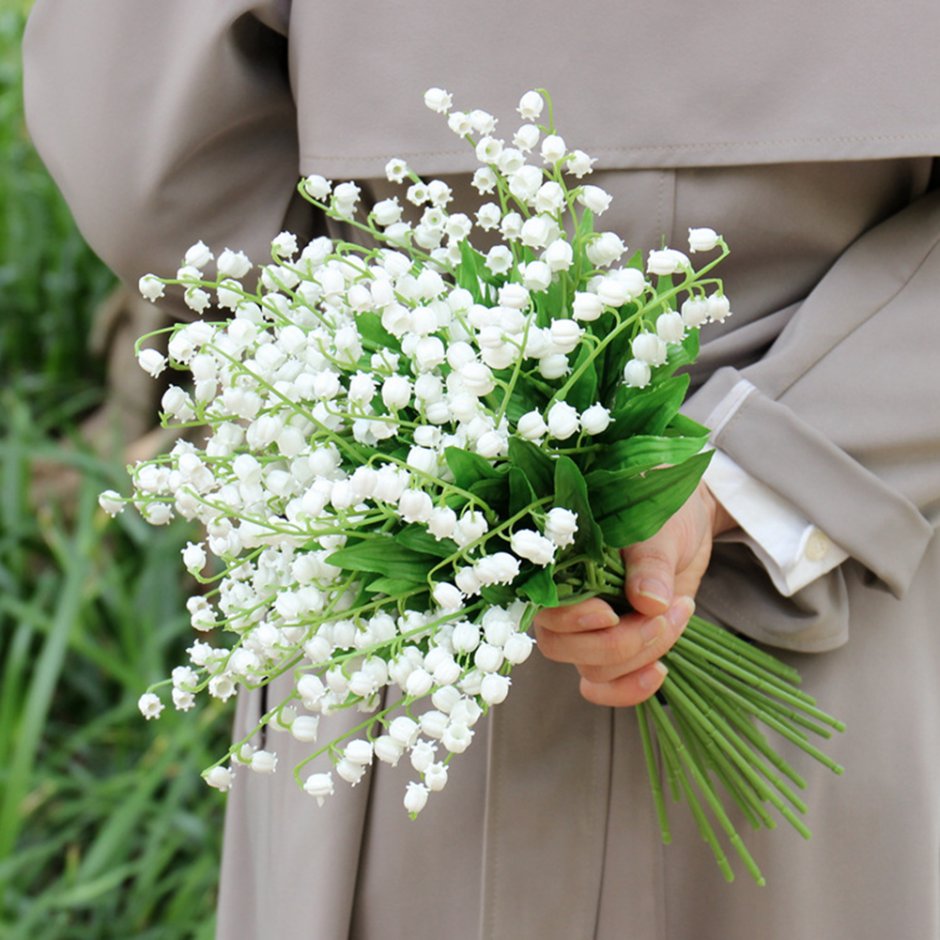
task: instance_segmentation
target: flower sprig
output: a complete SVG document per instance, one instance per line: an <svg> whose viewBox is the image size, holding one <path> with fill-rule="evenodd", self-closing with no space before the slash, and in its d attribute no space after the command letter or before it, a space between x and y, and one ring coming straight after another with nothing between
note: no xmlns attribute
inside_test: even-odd
<svg viewBox="0 0 940 940"><path fill-rule="evenodd" d="M359 185L306 176L298 190L318 211L368 236L364 245L318 237L303 247L286 231L273 239L271 263L255 269L244 253L226 248L217 258L201 241L189 248L174 279L145 275L139 290L152 301L175 285L193 312L218 314L170 329L166 355L140 341L139 364L155 377L169 367L189 376L162 396L165 425L205 429L204 441L180 438L168 455L131 467L134 495L102 494L101 505L114 514L130 502L153 525L178 516L201 523L206 538L183 549L184 566L209 589L187 603L194 629L217 634L214 644L198 639L167 682L174 707L187 711L201 691L220 699L290 674L292 689L204 775L210 785L228 790L241 767L272 774L278 755L255 743L268 725L312 745L330 714L353 707L368 716L344 737L328 740L295 770L299 784L320 803L334 790L334 775L355 786L375 760L396 764L406 756L416 774L403 799L412 816L447 782L450 760L470 746L478 720L510 694L512 670L533 651L528 629L538 608L617 591L624 577L618 549L650 536L690 497L708 461L706 430L678 413L689 381L680 371L697 355L699 327L730 316L730 304L713 272L729 250L710 227L691 229L687 254L670 246L630 255L618 234L595 228L612 200L602 188L583 182L595 161L556 133L548 94L530 90L519 101L522 124L508 141L496 136L496 119L483 110L455 111L450 93L430 88L424 102L473 147L480 164L472 179L482 201L473 216L450 210L454 194L444 180L424 180L398 158L388 161L386 175L406 192L365 207ZM668 836L659 761L675 794L685 797L726 874L731 871L703 807L708 807L755 878L760 874L724 811L716 786L731 795L751 822L772 824L766 803L800 828L802 805L778 775L795 776L751 727L755 717L817 756L804 733L838 725L793 688L796 675L726 632L695 619L670 655L662 696L637 710L664 836ZM141 697L140 709L150 719L164 708L157 684ZM317 757L331 760L332 771L302 772ZM710 255L697 269L688 255Z"/></svg>

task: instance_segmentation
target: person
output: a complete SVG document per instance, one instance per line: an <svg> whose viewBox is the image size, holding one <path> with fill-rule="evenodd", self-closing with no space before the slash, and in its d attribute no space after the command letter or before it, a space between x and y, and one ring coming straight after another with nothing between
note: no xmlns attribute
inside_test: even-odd
<svg viewBox="0 0 940 940"><path fill-rule="evenodd" d="M357 179L378 199L385 195L384 162L399 155L421 174L466 182L473 155L418 105L425 87L446 86L468 107L488 107L511 129L511 107L528 87L549 87L565 137L598 159L593 180L615 196L606 224L636 248L677 242L690 225L717 226L733 249L722 273L735 315L706 335L686 412L711 426L718 466L690 503L652 541L629 551L627 595L637 613L620 619L600 600L539 615L539 655L517 672L510 699L490 716L442 791L413 824L400 809L403 777L383 768L318 811L287 775L239 780L229 799L218 928L221 938L283 937L704 940L940 937L940 739L938 511L940 507L940 373L930 361L940 342L940 319L932 314L940 286L940 199L931 174L940 145L940 67L931 42L940 22L936 4L787 3L746 10L733 0L695 7L673 0L651 6L600 0L573 9L559 0L537 4L311 4L278 0L219 0L213 3L37 0L24 45L27 113L32 135L92 246L130 283L147 271L172 272L192 241L243 249L259 260L281 228L305 237L331 228L295 197L296 179L310 173ZM630 704L652 693L662 676L655 664L687 620L692 600L707 615L777 650L802 671L806 688L849 725L829 750L847 769L842 780L796 756L808 783L810 844L785 830L747 834L769 886L723 882L686 811L673 812L673 845L661 846ZM259 707L256 695L241 697L235 724L244 730ZM280 759L290 766L303 756L298 744L285 744Z"/></svg>

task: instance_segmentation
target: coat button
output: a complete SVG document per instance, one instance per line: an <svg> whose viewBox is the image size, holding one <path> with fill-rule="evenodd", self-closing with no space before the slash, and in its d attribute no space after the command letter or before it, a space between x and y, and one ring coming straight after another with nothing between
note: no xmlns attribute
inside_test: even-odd
<svg viewBox="0 0 940 940"><path fill-rule="evenodd" d="M814 528L808 537L804 551L805 557L809 560L815 562L821 561L828 553L831 547L831 542L827 535L820 530Z"/></svg>

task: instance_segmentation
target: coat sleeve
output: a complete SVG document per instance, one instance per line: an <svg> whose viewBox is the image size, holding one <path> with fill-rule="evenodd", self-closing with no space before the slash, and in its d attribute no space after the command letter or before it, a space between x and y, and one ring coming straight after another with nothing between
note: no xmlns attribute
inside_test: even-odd
<svg viewBox="0 0 940 940"><path fill-rule="evenodd" d="M788 599L777 594L755 559L740 546L720 546L701 597L711 613L755 638L802 651L829 649L847 640L850 587L855 581L903 596L917 576L940 514L940 367L940 192L925 196L854 242L813 290L763 359L741 370L719 369L688 403L688 414L713 427L713 444L811 520L850 555L849 561Z"/></svg>
<svg viewBox="0 0 940 940"><path fill-rule="evenodd" d="M244 250L256 263L269 258L271 238L292 221L299 236L305 222L295 192L298 169L296 117L287 69L287 4L271 0L213 0L209 2L122 0L37 0L28 24L23 50L26 116L35 145L64 194L87 241L111 268L132 286L143 273L174 274L186 249L200 238L217 251L226 246Z"/></svg>

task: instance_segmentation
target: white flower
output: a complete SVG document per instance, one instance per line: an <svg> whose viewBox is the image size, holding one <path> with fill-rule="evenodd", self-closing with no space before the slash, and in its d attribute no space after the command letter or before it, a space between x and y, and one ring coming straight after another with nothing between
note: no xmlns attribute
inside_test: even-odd
<svg viewBox="0 0 940 940"><path fill-rule="evenodd" d="M493 169L488 166L477 168L472 177L472 184L481 195L493 192L497 185L497 177Z"/></svg>
<svg viewBox="0 0 940 940"><path fill-rule="evenodd" d="M251 756L250 766L252 770L258 773L269 774L276 772L277 760L277 755L270 751L259 749L254 752Z"/></svg>
<svg viewBox="0 0 940 940"><path fill-rule="evenodd" d="M189 308L198 313L202 313L211 303L211 298L208 292L200 288L188 288L184 294L184 302Z"/></svg>
<svg viewBox="0 0 940 940"><path fill-rule="evenodd" d="M398 502L399 513L404 521L409 523L420 522L425 523L429 520L433 506L430 495L420 490L405 490L401 495Z"/></svg>
<svg viewBox="0 0 940 940"><path fill-rule="evenodd" d="M201 544L195 544L189 541L186 546L182 551L182 557L184 565L188 571L195 574L202 570L205 566L207 559L205 551Z"/></svg>
<svg viewBox="0 0 940 940"><path fill-rule="evenodd" d="M109 515L113 517L122 511L125 504L123 500L117 492L109 489L101 493L98 498L99 506Z"/></svg>
<svg viewBox="0 0 940 940"><path fill-rule="evenodd" d="M472 361L460 366L457 371L467 390L477 397L481 397L490 393L495 387L495 380L491 369L483 363Z"/></svg>
<svg viewBox="0 0 940 940"><path fill-rule="evenodd" d="M572 315L575 320L588 322L597 320L604 311L604 301L595 293L575 291L572 307Z"/></svg>
<svg viewBox="0 0 940 940"><path fill-rule="evenodd" d="M407 163L401 158L392 158L385 164L385 174L388 181L398 184L402 183L409 173L409 168Z"/></svg>
<svg viewBox="0 0 940 940"><path fill-rule="evenodd" d="M542 142L541 149L541 155L544 162L552 165L565 157L567 151L564 139L560 135L553 134L545 137Z"/></svg>
<svg viewBox="0 0 940 940"><path fill-rule="evenodd" d="M554 560L556 546L551 540L531 529L521 529L515 531L510 538L510 546L515 554L542 566L551 564Z"/></svg>
<svg viewBox="0 0 940 940"><path fill-rule="evenodd" d="M472 132L472 126L469 117L465 112L459 111L452 111L448 117L448 126L452 132L464 138Z"/></svg>
<svg viewBox="0 0 940 940"><path fill-rule="evenodd" d="M342 757L337 763L335 769L340 778L354 787L358 784L364 775L366 770L364 765L354 763Z"/></svg>
<svg viewBox="0 0 940 940"><path fill-rule="evenodd" d="M550 180L541 185L534 198L534 207L537 212L553 214L561 210L565 203L565 191L557 182Z"/></svg>
<svg viewBox="0 0 940 940"><path fill-rule="evenodd" d="M708 320L709 312L709 306L708 302L705 298L697 297L691 297L684 301L681 307L681 316L685 326L693 329L701 326Z"/></svg>
<svg viewBox="0 0 940 940"><path fill-rule="evenodd" d="M586 253L590 261L598 267L606 267L619 259L626 250L626 246L616 233L606 232L600 234L589 243L586 249Z"/></svg>
<svg viewBox="0 0 940 940"><path fill-rule="evenodd" d="M513 145L524 153L530 152L538 142L540 135L539 129L535 124L527 123L520 126L513 137Z"/></svg>
<svg viewBox="0 0 940 940"><path fill-rule="evenodd" d="M146 299L153 302L163 297L165 292L165 286L161 280L152 274L147 274L139 279L138 285L138 289L141 295Z"/></svg>
<svg viewBox="0 0 940 940"><path fill-rule="evenodd" d="M204 779L208 785L221 791L226 791L230 789L234 781L234 773L229 767L218 766L213 768L204 774Z"/></svg>
<svg viewBox="0 0 940 940"><path fill-rule="evenodd" d="M490 673L498 671L502 666L504 661L504 657L501 648L486 642L479 644L474 654L474 666L483 673Z"/></svg>
<svg viewBox="0 0 940 940"><path fill-rule="evenodd" d="M566 354L574 350L580 341L584 331L575 320L559 318L552 321L550 329L551 341L559 351Z"/></svg>
<svg viewBox="0 0 940 940"><path fill-rule="evenodd" d="M158 350L151 348L139 350L137 357L138 363L142 369L155 378L162 373L166 367L167 363L166 359Z"/></svg>
<svg viewBox="0 0 940 940"><path fill-rule="evenodd" d="M436 750L436 746L429 741L421 739L412 747L409 760L413 768L422 774L433 762Z"/></svg>
<svg viewBox="0 0 940 940"><path fill-rule="evenodd" d="M550 435L557 440L566 440L577 432L579 427L578 411L565 401L557 401L549 410L546 421Z"/></svg>
<svg viewBox="0 0 940 940"><path fill-rule="evenodd" d="M587 409L581 414L581 427L587 433L593 435L599 434L606 430L610 425L611 419L609 410L600 403L596 403Z"/></svg>
<svg viewBox="0 0 940 940"><path fill-rule="evenodd" d="M546 290L550 287L552 280L552 270L549 265L542 261L534 261L524 266L523 274L523 284L529 291L542 291ZM559 241L554 244L564 244Z"/></svg>
<svg viewBox="0 0 940 940"><path fill-rule="evenodd" d="M498 228L500 224L502 216L501 209L497 204L489 202L482 205L476 213L477 223L480 228L486 231L492 230Z"/></svg>
<svg viewBox="0 0 940 940"><path fill-rule="evenodd" d="M651 379L651 368L647 363L637 359L631 359L626 364L624 368L624 382L627 386L637 388L643 388L647 386Z"/></svg>
<svg viewBox="0 0 940 940"><path fill-rule="evenodd" d="M290 730L293 737L297 740L306 743L316 742L318 736L319 716L313 715L300 715L291 723Z"/></svg>
<svg viewBox="0 0 940 940"><path fill-rule="evenodd" d="M520 169L525 163L525 156L522 151L514 147L504 147L501 152L497 161L497 165L500 171L503 175L508 176Z"/></svg>
<svg viewBox="0 0 940 940"><path fill-rule="evenodd" d="M485 164L494 164L498 162L503 149L503 141L499 139L488 136L484 136L478 142L475 149L475 154L478 161Z"/></svg>
<svg viewBox="0 0 940 940"><path fill-rule="evenodd" d="M511 682L510 677L491 672L483 677L480 687L480 696L488 705L496 705L502 703L508 695Z"/></svg>
<svg viewBox="0 0 940 940"><path fill-rule="evenodd" d="M474 732L467 725L452 722L447 729L442 737L442 743L446 749L452 753L463 753L471 743Z"/></svg>
<svg viewBox="0 0 940 940"><path fill-rule="evenodd" d="M326 797L334 794L334 787L332 773L313 773L305 780L303 788L306 793L316 798L319 805L322 806Z"/></svg>
<svg viewBox="0 0 940 940"><path fill-rule="evenodd" d="M354 739L347 744L343 752L344 758L355 764L368 765L372 763L373 753L373 746L369 741L362 739Z"/></svg>
<svg viewBox="0 0 940 940"><path fill-rule="evenodd" d="M688 258L683 253L671 248L650 250L647 261L647 272L656 275L670 275L685 267L689 266Z"/></svg>
<svg viewBox="0 0 940 940"><path fill-rule="evenodd" d="M544 248L558 235L558 227L554 220L543 214L528 218L523 224L520 231L520 239L524 245L534 248Z"/></svg>
<svg viewBox="0 0 940 940"><path fill-rule="evenodd" d="M441 762L435 762L428 767L424 774L424 780L426 785L430 791L437 792L443 790L446 785L448 777L448 773L447 766Z"/></svg>
<svg viewBox="0 0 940 940"><path fill-rule="evenodd" d="M396 411L408 405L411 399L412 386L410 382L405 376L393 375L384 380L381 393L383 402L391 410Z"/></svg>
<svg viewBox="0 0 940 940"><path fill-rule="evenodd" d="M731 315L730 303L727 297L723 295L713 294L707 298L709 320L712 322L722 323L725 319Z"/></svg>
<svg viewBox="0 0 940 940"><path fill-rule="evenodd" d="M454 533L457 521L456 514L453 509L446 507L438 507L433 510L427 524L428 531L438 540L445 538L450 538Z"/></svg>
<svg viewBox="0 0 940 940"><path fill-rule="evenodd" d="M641 332L631 341L631 350L635 358L652 366L658 366L665 363L668 351L665 343L656 334L648 332Z"/></svg>
<svg viewBox="0 0 940 940"><path fill-rule="evenodd" d="M481 512L471 510L462 516L455 527L453 537L459 546L463 548L481 538L488 530L488 525L485 518Z"/></svg>
<svg viewBox="0 0 940 940"><path fill-rule="evenodd" d="M511 270L514 263L514 259L511 250L504 245L496 245L490 249L485 257L485 266L495 275L499 275L504 274Z"/></svg>
<svg viewBox="0 0 940 940"><path fill-rule="evenodd" d="M681 343L685 334L685 325L681 315L675 311L662 313L656 320L656 332L660 339L669 344Z"/></svg>
<svg viewBox="0 0 940 940"><path fill-rule="evenodd" d="M543 437L548 431L548 427L545 423L540 412L536 411L530 411L519 418L516 428L517 434L524 439L532 441L536 441Z"/></svg>
<svg viewBox="0 0 940 940"><path fill-rule="evenodd" d="M397 197L393 197L377 202L373 208L373 216L377 224L383 227L386 227L401 220L402 208Z"/></svg>
<svg viewBox="0 0 940 940"><path fill-rule="evenodd" d="M612 199L612 195L599 187L591 185L587 185L582 187L580 192L577 198L579 202L596 215L600 215L608 209Z"/></svg>
<svg viewBox="0 0 940 940"><path fill-rule="evenodd" d="M520 565L519 560L507 552L497 552L479 559L474 565L473 569L483 586L494 584L510 584L519 573Z"/></svg>
<svg viewBox="0 0 940 940"><path fill-rule="evenodd" d="M298 249L297 240L295 235L286 231L282 231L273 240L271 244L272 252L284 258L291 258L297 253Z"/></svg>
<svg viewBox="0 0 940 940"><path fill-rule="evenodd" d="M503 650L504 657L507 662L513 665L517 665L525 661L529 656L534 646L534 642L531 637L524 633L514 633L509 637L504 645Z"/></svg>
<svg viewBox="0 0 940 940"><path fill-rule="evenodd" d="M575 534L577 530L577 514L563 507L555 507L546 515L545 534L558 548L563 548L573 543Z"/></svg>
<svg viewBox="0 0 940 940"><path fill-rule="evenodd" d="M390 735L387 734L378 736L373 743L374 754L377 759L392 766L396 767L404 751L404 747L398 742L392 739Z"/></svg>
<svg viewBox="0 0 940 940"><path fill-rule="evenodd" d="M544 101L541 95L537 91L529 90L522 95L517 110L524 121L533 121L538 119L542 112L544 105Z"/></svg>
<svg viewBox="0 0 940 940"><path fill-rule="evenodd" d="M552 272L565 271L569 269L573 262L573 250L571 244L563 239L558 239L549 244L542 255L542 261L546 264Z"/></svg>
<svg viewBox="0 0 940 940"><path fill-rule="evenodd" d="M184 255L183 264L187 266L191 266L198 269L202 269L209 261L213 260L214 256L208 247L201 240L189 248Z"/></svg>
<svg viewBox="0 0 940 940"><path fill-rule="evenodd" d="M149 720L158 718L164 709L164 705L156 694L148 692L140 696L138 700L138 708L145 719Z"/></svg>
<svg viewBox="0 0 940 940"><path fill-rule="evenodd" d="M429 788L422 784L415 782L409 782L407 786L403 802L406 810L413 816L417 815L425 806L428 800Z"/></svg>
<svg viewBox="0 0 940 940"><path fill-rule="evenodd" d="M236 252L226 248L220 254L217 261L218 274L220 278L228 278L239 279L245 276L251 269L252 265L250 260L244 252L240 251Z"/></svg>
<svg viewBox="0 0 940 940"><path fill-rule="evenodd" d="M453 101L451 94L441 88L433 87L427 90L424 94L424 100L425 106L436 113L445 114L451 109Z"/></svg>
<svg viewBox="0 0 940 940"><path fill-rule="evenodd" d="M592 166L597 160L589 156L583 150L574 150L569 156L566 162L565 168L567 172L579 179L592 172Z"/></svg>
<svg viewBox="0 0 940 940"><path fill-rule="evenodd" d="M469 113L469 118L473 130L480 135L489 135L494 131L497 123L496 119L492 114L480 109L475 109Z"/></svg>
<svg viewBox="0 0 940 940"><path fill-rule="evenodd" d="M690 252L711 251L718 245L720 236L711 228L689 228L689 242Z"/></svg>
<svg viewBox="0 0 940 940"><path fill-rule="evenodd" d="M499 288L498 295L500 305L514 309L521 310L528 306L530 299L529 291L523 285L515 283L510 283Z"/></svg>
<svg viewBox="0 0 940 940"><path fill-rule="evenodd" d="M446 611L454 611L460 609L463 603L464 597L461 591L453 584L446 582L439 582L435 586L432 592L432 598L439 607Z"/></svg>
<svg viewBox="0 0 940 940"><path fill-rule="evenodd" d="M510 175L508 180L510 192L518 201L529 204L540 188L544 180L542 171L536 166L526 165Z"/></svg>
<svg viewBox="0 0 940 940"><path fill-rule="evenodd" d="M306 177L303 184L305 191L314 199L323 202L330 194L332 186L331 182L321 175L313 174ZM242 276L232 274L233 277Z"/></svg>
<svg viewBox="0 0 940 940"><path fill-rule="evenodd" d="M452 188L441 180L432 180L428 185L428 197L433 206L442 209L452 200Z"/></svg>
<svg viewBox="0 0 940 940"><path fill-rule="evenodd" d="M501 234L505 240L510 241L518 240L521 236L523 220L520 214L516 212L509 212L503 218L500 228Z"/></svg>
<svg viewBox="0 0 940 940"><path fill-rule="evenodd" d="M420 732L417 722L407 716L401 715L392 720L388 729L388 733L392 740L404 748L410 748L415 742Z"/></svg>

